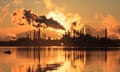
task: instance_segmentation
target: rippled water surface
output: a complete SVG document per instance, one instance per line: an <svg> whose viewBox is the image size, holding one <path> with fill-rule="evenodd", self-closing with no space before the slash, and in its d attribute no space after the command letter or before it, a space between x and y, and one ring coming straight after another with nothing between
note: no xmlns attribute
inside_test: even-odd
<svg viewBox="0 0 120 72"><path fill-rule="evenodd" d="M73 48L75 47L70 47L52 46L46 46L44 47L0 47L0 72L120 72L120 50L116 50L112 51L112 50L107 51L101 50L103 51L95 50L84 50L66 49L67 48Z"/></svg>

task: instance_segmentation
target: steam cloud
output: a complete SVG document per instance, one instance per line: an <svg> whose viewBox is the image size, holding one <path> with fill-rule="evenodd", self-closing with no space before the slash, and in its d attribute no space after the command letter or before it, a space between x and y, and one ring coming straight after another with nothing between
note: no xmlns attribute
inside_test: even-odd
<svg viewBox="0 0 120 72"><path fill-rule="evenodd" d="M96 14L95 16L95 20L91 20L87 22L86 20L86 24L85 22L87 29L87 31L86 29L87 33L97 36L98 35L100 35L102 38L104 35L104 29L107 28L108 36L110 38L116 38L114 39L119 38L120 40L120 22L118 21L117 20L114 16L110 14L105 16L101 14Z"/></svg>
<svg viewBox="0 0 120 72"><path fill-rule="evenodd" d="M17 11L13 12L12 17L13 20L11 21L15 24L24 25L27 23L30 25L32 25L32 26L37 28L41 26L41 25L43 22L46 26L51 27L56 29L60 29L64 30L65 28L61 25L59 24L61 23L59 23L53 19L51 18L47 19L46 16L38 16L38 15L31 12L31 10L21 9L19 10L15 10Z"/></svg>
<svg viewBox="0 0 120 72"><path fill-rule="evenodd" d="M114 16L110 15L105 16L107 17L103 17L102 23L104 27L105 26L108 30L109 36L113 38L119 38L120 40L120 22L115 19Z"/></svg>

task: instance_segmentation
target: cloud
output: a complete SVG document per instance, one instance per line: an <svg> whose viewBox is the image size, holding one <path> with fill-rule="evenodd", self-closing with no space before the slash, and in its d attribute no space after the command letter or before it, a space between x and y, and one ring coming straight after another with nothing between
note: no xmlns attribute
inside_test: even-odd
<svg viewBox="0 0 120 72"><path fill-rule="evenodd" d="M12 24L23 25L21 24L25 25L23 24L28 24L28 23L24 16L24 11L23 10L25 9L16 9L16 11L15 9L11 15L11 18Z"/></svg>
<svg viewBox="0 0 120 72"><path fill-rule="evenodd" d="M14 24L23 25L27 24L32 25L32 26L37 28L41 26L41 23L44 23L46 26L58 29L63 29L65 28L61 25L59 24L61 23L59 23L55 20L51 18L47 19L46 16L38 16L38 15L34 13L33 14L31 10L21 9L17 9L19 10L15 10L12 15L11 18L12 16L12 23Z"/></svg>
<svg viewBox="0 0 120 72"><path fill-rule="evenodd" d="M114 16L110 15L106 15L108 16L103 17L102 23L104 27L106 27L108 30L108 35L111 37L115 37L120 38L120 30L119 32L120 28L120 22L115 19Z"/></svg>
<svg viewBox="0 0 120 72"><path fill-rule="evenodd" d="M0 22L1 24L8 15L9 13L8 9L9 11L10 4L9 3L4 6L0 8L1 12L0 13Z"/></svg>
<svg viewBox="0 0 120 72"><path fill-rule="evenodd" d="M85 21L85 22L87 29L87 33L90 33L96 36L97 35L99 35L103 37L104 35L104 29L107 28L108 36L110 38L119 38L120 40L120 22L116 20L116 19L113 15L109 14L105 16L101 14L95 14L94 17L94 19L89 19Z"/></svg>
<svg viewBox="0 0 120 72"><path fill-rule="evenodd" d="M13 24L17 24L22 26L23 25L28 24L32 26L37 28L42 26L41 25L41 24L45 24L46 27L51 27L56 29L60 29L64 30L64 34L66 29L66 32L70 31L72 33L75 31L73 30L80 31L84 25L83 24L81 21L81 16L78 14L67 13L66 14L65 9L64 7L60 7L55 4L54 4L53 0L43 0L43 3L44 2L46 7L49 11L47 15L41 16L38 15L31 10L23 9L22 8L19 12L19 9L15 10L12 15L12 22ZM62 32L61 37L63 33L63 31L60 31ZM34 2L37 3L41 3L39 2ZM61 33L56 33L59 34Z"/></svg>

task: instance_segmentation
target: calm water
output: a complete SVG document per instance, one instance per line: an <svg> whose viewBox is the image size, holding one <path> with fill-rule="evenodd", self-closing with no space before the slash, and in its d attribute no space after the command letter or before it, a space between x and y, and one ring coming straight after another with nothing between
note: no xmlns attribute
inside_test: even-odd
<svg viewBox="0 0 120 72"><path fill-rule="evenodd" d="M61 47L55 46L49 46L51 47L45 46L47 47L0 47L0 72L120 72L120 50L108 51L90 51L72 50L64 50L65 47ZM70 47L72 48L74 48L75 47ZM66 48L70 48L68 47L66 47Z"/></svg>

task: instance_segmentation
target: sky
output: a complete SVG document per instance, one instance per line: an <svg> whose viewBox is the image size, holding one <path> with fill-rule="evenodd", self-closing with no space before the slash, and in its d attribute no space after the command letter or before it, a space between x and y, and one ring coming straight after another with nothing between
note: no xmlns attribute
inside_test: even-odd
<svg viewBox="0 0 120 72"><path fill-rule="evenodd" d="M56 11L56 10L60 12L68 18L67 14L71 14L71 16L77 17L74 15L79 15L80 21L79 23L84 25L86 29L86 33L93 34L91 35L97 36L95 35L104 36L104 29L107 28L108 30L108 36L111 38L119 38L120 40L120 7L119 9L120 0L85 0L28 0L0 0L0 34L1 38L0 39L4 39L5 36L14 36L16 34L30 30L35 29L28 25L24 26L20 26L12 23L12 18L11 16L12 14L15 10L24 8L25 9L30 9L34 11L34 13L35 13L40 16L43 15L49 15L51 11ZM47 32L49 31L49 36L53 37L57 37L60 35L56 33L55 34L54 30L49 30ZM64 25L63 23L62 25Z"/></svg>

